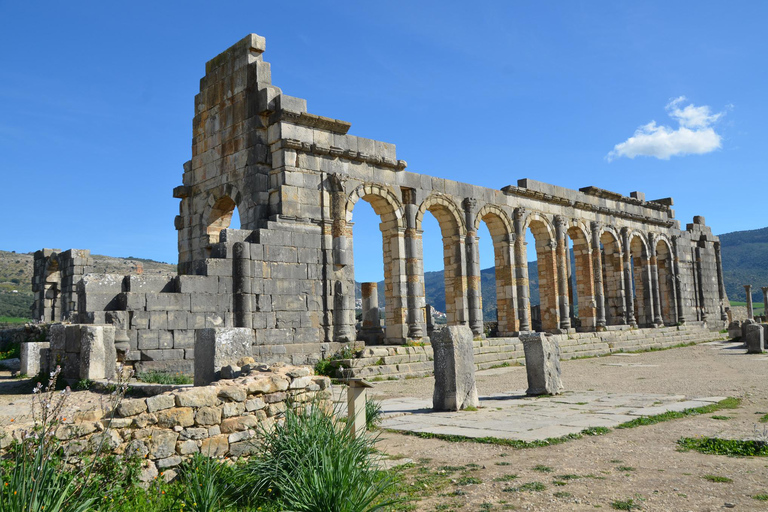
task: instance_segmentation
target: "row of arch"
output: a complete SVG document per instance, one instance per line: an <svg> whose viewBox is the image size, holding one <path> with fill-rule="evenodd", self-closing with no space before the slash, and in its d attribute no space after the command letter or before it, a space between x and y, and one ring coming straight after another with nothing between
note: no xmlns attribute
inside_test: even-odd
<svg viewBox="0 0 768 512"><path fill-rule="evenodd" d="M493 203L478 207L476 200L467 197L459 207L449 195L433 193L417 206L412 195L405 190L402 203L388 188L375 184L362 184L348 194L338 194L337 201L344 201L344 222L351 224L356 203L361 199L367 201L381 220L385 268L386 338L391 342L423 335L425 315L423 265L421 254L421 228L425 213L429 211L437 220L442 234L447 318L449 324L468 324L476 335L483 334L483 324L477 240L477 229L485 221L492 239L494 248L499 335L532 329L525 233L529 228L535 240L540 296L541 329L548 331L573 328L570 302L577 301L580 326L586 330L613 325L656 326L684 322L676 257L676 242L662 233L644 233L637 230L590 223L518 208L511 212ZM566 235L573 244L573 270L569 272L569 252ZM351 229L335 230L338 236L351 236ZM336 322L346 322L336 314Z"/></svg>

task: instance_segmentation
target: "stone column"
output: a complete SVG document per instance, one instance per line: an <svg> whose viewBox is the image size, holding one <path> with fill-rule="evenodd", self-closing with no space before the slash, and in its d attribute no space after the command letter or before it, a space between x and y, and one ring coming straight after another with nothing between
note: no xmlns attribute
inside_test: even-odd
<svg viewBox="0 0 768 512"><path fill-rule="evenodd" d="M637 324L634 313L634 296L633 292L631 251L630 247L629 230L627 227L621 229L622 241L622 245L624 272L624 281L626 305L627 324L633 327L637 327Z"/></svg>
<svg viewBox="0 0 768 512"><path fill-rule="evenodd" d="M377 283L373 282L361 283L362 305L362 327L360 337L367 343L380 343L383 336L383 331L381 325L379 310Z"/></svg>
<svg viewBox="0 0 768 512"><path fill-rule="evenodd" d="M514 225L515 233L512 238L512 242L514 246L514 260L516 287L517 285L518 309L517 313L520 331L529 331L531 330L528 267L525 236L525 208L517 208L514 212Z"/></svg>
<svg viewBox="0 0 768 512"><path fill-rule="evenodd" d="M715 252L718 287L719 298L721 306L721 320L727 322L728 320L728 316L726 312L724 303L726 295L724 284L721 255L721 248L720 243L715 243L714 246ZM764 310L764 315L766 314Z"/></svg>
<svg viewBox="0 0 768 512"><path fill-rule="evenodd" d="M408 338L419 339L424 336L423 318L424 294L423 271L423 256L422 231L416 229L416 215L418 208L415 204L409 202L404 205L406 226L405 236L406 260ZM410 194L406 199L411 200Z"/></svg>
<svg viewBox="0 0 768 512"><path fill-rule="evenodd" d="M656 246L657 238L655 234L651 233L649 235L649 259L651 278L651 295L653 299L653 322L656 327L663 326L664 324L661 310L659 277L658 270L658 264L656 250Z"/></svg>
<svg viewBox="0 0 768 512"><path fill-rule="evenodd" d="M559 328L565 330L571 327L569 302L568 257L568 245L566 239L566 219L559 215L555 217L556 254L557 268L557 281L559 308Z"/></svg>
<svg viewBox="0 0 768 512"><path fill-rule="evenodd" d="M752 285L744 285L746 293L746 301L747 315L749 320L754 320L753 308L752 293Z"/></svg>
<svg viewBox="0 0 768 512"><path fill-rule="evenodd" d="M764 297L764 303L763 301L764 307L763 315L766 319L766 322L768 322L768 287L763 287L760 289L762 289Z"/></svg>
<svg viewBox="0 0 768 512"><path fill-rule="evenodd" d="M701 313L701 320L706 322L708 314L706 307L706 304L704 292L704 273L702 255L702 251L700 247L697 247L695 251L696 255L697 288ZM750 305L750 312L752 309ZM751 305L751 299L750 297L750 303Z"/></svg>
<svg viewBox="0 0 768 512"><path fill-rule="evenodd" d="M251 328L253 325L251 283L251 272L250 245L243 242L236 242L233 247L233 275L234 315L235 327Z"/></svg>
<svg viewBox="0 0 768 512"><path fill-rule="evenodd" d="M591 229L592 259L593 266L595 295L597 319L596 317L596 326L597 330L603 330L606 325L605 298L603 279L603 274L602 253L600 247L600 233L602 226L596 222L591 222Z"/></svg>
<svg viewBox="0 0 768 512"><path fill-rule="evenodd" d="M465 198L463 202L467 232L465 241L467 277L467 291L469 322L469 326L472 331L474 336L482 336L484 331L483 322L480 268L477 231L475 225L475 214L477 201L473 198Z"/></svg>
<svg viewBox="0 0 768 512"><path fill-rule="evenodd" d="M430 304L426 304L425 310L426 316L426 327L428 336L432 336L434 329L433 312L433 308Z"/></svg>

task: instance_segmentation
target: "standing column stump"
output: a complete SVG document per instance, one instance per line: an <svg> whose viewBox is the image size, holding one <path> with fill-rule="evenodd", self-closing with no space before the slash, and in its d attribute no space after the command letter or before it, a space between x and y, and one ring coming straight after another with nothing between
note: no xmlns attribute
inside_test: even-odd
<svg viewBox="0 0 768 512"><path fill-rule="evenodd" d="M456 411L470 407L478 407L479 401L476 386L472 330L465 325L446 327L431 337L431 343L434 354L434 364L435 384L433 396L433 409L440 410Z"/></svg>
<svg viewBox="0 0 768 512"><path fill-rule="evenodd" d="M534 332L519 335L523 343L528 383L526 394L531 396L548 394L557 396L564 388L561 380L560 357L560 350L558 342L550 335L546 333Z"/></svg>

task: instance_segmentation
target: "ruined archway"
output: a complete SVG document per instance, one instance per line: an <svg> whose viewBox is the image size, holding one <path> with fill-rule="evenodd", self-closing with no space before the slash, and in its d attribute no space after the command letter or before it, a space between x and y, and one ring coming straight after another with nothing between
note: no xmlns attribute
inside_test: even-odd
<svg viewBox="0 0 768 512"><path fill-rule="evenodd" d="M662 321L665 325L671 325L677 323L677 308L675 290L674 267L674 263L672 259L672 250L670 242L663 237L658 240L655 247L657 271L658 273L659 298Z"/></svg>
<svg viewBox="0 0 768 512"><path fill-rule="evenodd" d="M623 260L620 239L618 232L607 226L600 235L605 309L606 315L606 325L626 325L626 303L623 276Z"/></svg>
<svg viewBox="0 0 768 512"><path fill-rule="evenodd" d="M448 197L441 194L432 194L420 206L416 215L416 229L421 231L424 216L428 210L437 219L441 232L443 247L446 317L448 325L466 324L469 319L468 313L465 242L466 230L460 209Z"/></svg>
<svg viewBox="0 0 768 512"><path fill-rule="evenodd" d="M529 228L535 241L535 246L538 276L539 308L540 327L536 321L536 315L532 315L532 328L538 327L543 331L551 331L559 328L558 291L557 272L556 249L557 243L552 225L544 216L534 212L528 215L525 224L525 228Z"/></svg>
<svg viewBox="0 0 768 512"><path fill-rule="evenodd" d="M495 205L484 205L477 214L475 221L475 228L479 229L481 221L485 222L493 242L494 258L494 267L496 298L497 336L508 336L518 330L518 322L516 317L517 305L514 272L514 248L512 242L512 235L514 231L511 221L505 211Z"/></svg>
<svg viewBox="0 0 768 512"><path fill-rule="evenodd" d="M640 233L634 232L629 235L630 258L632 277L631 283L632 287L635 320L640 327L644 327L653 326L654 320L651 273L648 246L646 241Z"/></svg>
<svg viewBox="0 0 768 512"><path fill-rule="evenodd" d="M584 224L573 219L566 232L572 243L572 258L571 251L567 252L569 290L572 322L572 326L591 330L595 328L597 312L595 298L594 271L588 231Z"/></svg>
<svg viewBox="0 0 768 512"><path fill-rule="evenodd" d="M405 249L402 205L395 195L385 188L377 185L366 184L358 187L349 195L346 207L346 238L352 241L353 211L356 203L361 199L369 203L380 220L379 228L382 236L383 262L384 266L385 338L388 343L401 343L405 341L408 333L407 316L407 293L405 269ZM349 279L354 284L354 265L351 264ZM350 313L354 316L354 307ZM347 246L348 251L353 250Z"/></svg>
<svg viewBox="0 0 768 512"><path fill-rule="evenodd" d="M44 303L44 312L42 320L49 322L56 322L61 320L60 316L61 312L61 299L60 295L61 289L61 273L57 254L53 254L49 259L46 265L44 277L44 293L43 297Z"/></svg>

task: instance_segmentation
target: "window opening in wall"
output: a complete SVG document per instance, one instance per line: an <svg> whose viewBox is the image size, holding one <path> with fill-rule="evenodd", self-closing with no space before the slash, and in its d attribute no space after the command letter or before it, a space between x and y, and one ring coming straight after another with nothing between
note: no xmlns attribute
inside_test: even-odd
<svg viewBox="0 0 768 512"><path fill-rule="evenodd" d="M385 313L386 303L384 273L383 240L380 225L381 220L372 207L366 200L360 200L355 205L353 213L352 237L355 290L355 324L358 338L373 344L381 343L384 329L386 325L386 317ZM376 301L372 302L368 299L372 290L372 283L376 286ZM370 310L370 304L377 304L377 311L365 311L364 306ZM365 290L366 298L362 297Z"/></svg>
<svg viewBox="0 0 768 512"><path fill-rule="evenodd" d="M432 309L432 322L438 328L447 324L445 283L444 252L443 241L440 226L434 215L428 212L424 214L421 227L422 231L425 297L426 302Z"/></svg>

